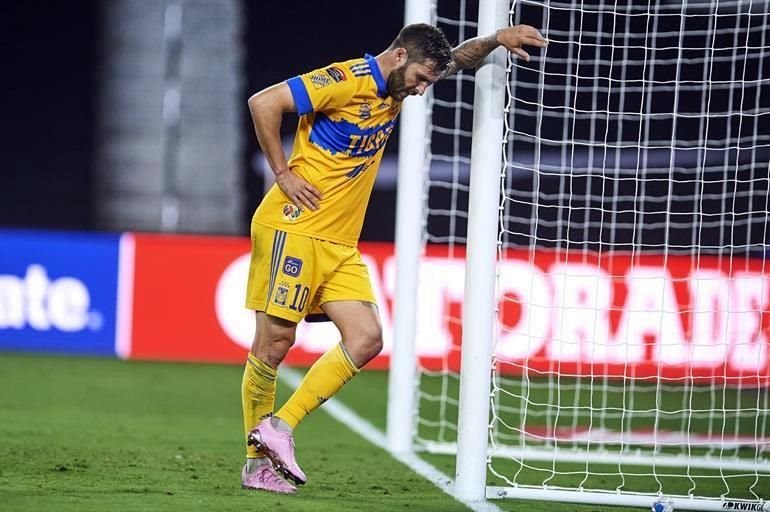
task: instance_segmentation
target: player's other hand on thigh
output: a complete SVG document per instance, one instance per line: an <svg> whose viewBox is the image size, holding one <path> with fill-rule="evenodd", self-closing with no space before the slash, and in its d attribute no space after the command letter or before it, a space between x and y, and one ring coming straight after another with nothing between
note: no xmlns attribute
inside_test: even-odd
<svg viewBox="0 0 770 512"><path fill-rule="evenodd" d="M291 168L282 172L276 176L276 182L279 187L296 206L301 210L307 208L315 212L319 207L319 202L322 198L321 193L312 185L296 174Z"/></svg>
<svg viewBox="0 0 770 512"><path fill-rule="evenodd" d="M542 36L538 30L531 26L522 24L511 27L504 28L497 31L496 36L497 42L503 46L518 57L528 61L530 57L528 53L521 48L524 46L531 46L545 48L548 44L547 40Z"/></svg>

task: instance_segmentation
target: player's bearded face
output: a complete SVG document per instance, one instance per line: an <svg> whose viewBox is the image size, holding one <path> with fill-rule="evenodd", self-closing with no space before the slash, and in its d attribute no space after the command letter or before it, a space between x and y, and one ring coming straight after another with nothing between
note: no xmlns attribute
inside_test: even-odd
<svg viewBox="0 0 770 512"><path fill-rule="evenodd" d="M388 78L387 83L388 94L397 101L402 101L408 96L422 94L434 81L438 79L438 75L434 73L431 67L422 63L407 61L405 64L392 70Z"/></svg>
<svg viewBox="0 0 770 512"><path fill-rule="evenodd" d="M391 71L387 83L388 94L397 101L403 101L404 98L410 94L409 89L406 84L406 70L409 64L406 64Z"/></svg>

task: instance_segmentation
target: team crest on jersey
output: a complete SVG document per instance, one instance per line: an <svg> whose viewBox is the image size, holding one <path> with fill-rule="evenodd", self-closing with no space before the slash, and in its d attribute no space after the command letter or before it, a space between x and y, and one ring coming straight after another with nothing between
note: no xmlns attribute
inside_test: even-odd
<svg viewBox="0 0 770 512"><path fill-rule="evenodd" d="M325 74L319 72L311 75L310 80L316 89L319 89L329 85L332 83L332 78Z"/></svg>
<svg viewBox="0 0 770 512"><path fill-rule="evenodd" d="M300 216L301 212L299 208L292 204L284 204L282 211L284 220L292 222L296 220Z"/></svg>
<svg viewBox="0 0 770 512"><path fill-rule="evenodd" d="M275 297L274 298L274 303L280 306L284 306L285 307L288 294L289 290L289 284L285 282L280 282L278 285Z"/></svg>
<svg viewBox="0 0 770 512"><path fill-rule="evenodd" d="M359 110L359 115L360 119L365 120L371 118L371 105L367 103L362 103Z"/></svg>
<svg viewBox="0 0 770 512"><path fill-rule="evenodd" d="M326 69L327 74L336 82L345 81L346 77L343 71L336 67L333 66Z"/></svg>

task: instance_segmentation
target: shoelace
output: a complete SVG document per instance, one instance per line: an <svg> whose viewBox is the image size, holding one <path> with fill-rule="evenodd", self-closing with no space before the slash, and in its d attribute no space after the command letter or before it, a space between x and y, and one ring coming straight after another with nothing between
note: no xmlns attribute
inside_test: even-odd
<svg viewBox="0 0 770 512"><path fill-rule="evenodd" d="M285 483L269 468L263 468L261 471L260 477L264 483L269 484L274 482Z"/></svg>
<svg viewBox="0 0 770 512"><path fill-rule="evenodd" d="M269 483L278 479L274 472L267 468L263 468L261 472L260 477L265 483Z"/></svg>

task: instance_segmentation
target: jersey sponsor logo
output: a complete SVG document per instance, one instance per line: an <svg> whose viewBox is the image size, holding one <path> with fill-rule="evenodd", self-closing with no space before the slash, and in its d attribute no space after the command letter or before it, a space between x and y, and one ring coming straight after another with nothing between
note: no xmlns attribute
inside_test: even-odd
<svg viewBox="0 0 770 512"><path fill-rule="evenodd" d="M298 277L301 272L303 263L301 259L289 256L286 256L283 263L283 273L289 276L294 277Z"/></svg>
<svg viewBox="0 0 770 512"><path fill-rule="evenodd" d="M301 210L292 204L285 204L282 209L283 216L284 220L292 222L296 220L301 215Z"/></svg>
<svg viewBox="0 0 770 512"><path fill-rule="evenodd" d="M362 103L360 106L359 111L359 115L360 119L365 120L371 118L371 105L367 103Z"/></svg>
<svg viewBox="0 0 770 512"><path fill-rule="evenodd" d="M326 69L327 74L336 82L346 81L346 77L343 71L336 67L333 66Z"/></svg>
<svg viewBox="0 0 770 512"><path fill-rule="evenodd" d="M316 89L320 89L331 84L333 80L328 76L319 72L320 73L315 73L310 76L310 80Z"/></svg>
<svg viewBox="0 0 770 512"><path fill-rule="evenodd" d="M313 125L310 135L310 142L332 154L341 153L354 157L369 157L377 153L386 143L395 125L395 118L382 124L367 128L363 128L354 123L343 119L335 121L322 113L317 113Z"/></svg>

